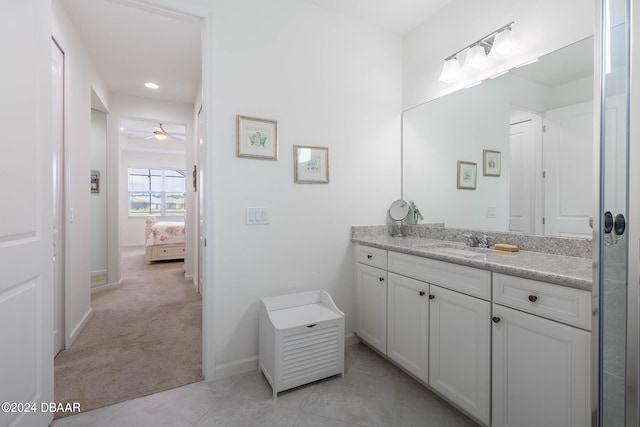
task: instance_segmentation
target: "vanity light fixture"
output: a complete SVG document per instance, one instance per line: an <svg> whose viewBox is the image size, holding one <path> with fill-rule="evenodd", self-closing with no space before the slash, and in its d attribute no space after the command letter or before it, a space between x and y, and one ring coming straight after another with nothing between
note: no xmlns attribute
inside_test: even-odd
<svg viewBox="0 0 640 427"><path fill-rule="evenodd" d="M462 68L456 56L449 59L445 60L441 74L438 80L448 83L452 83L461 79L463 75Z"/></svg>
<svg viewBox="0 0 640 427"><path fill-rule="evenodd" d="M464 75L462 68L467 72L470 72L482 68L486 63L488 58L497 58L504 57L517 50L517 43L513 29L514 20L474 42L459 50L446 58L440 75L439 80L446 83L452 83L461 79ZM460 66L458 55L466 52L464 67Z"/></svg>
<svg viewBox="0 0 640 427"><path fill-rule="evenodd" d="M485 64L487 60L487 55L484 47L478 44L472 47L468 50L464 66L473 70L481 69Z"/></svg>

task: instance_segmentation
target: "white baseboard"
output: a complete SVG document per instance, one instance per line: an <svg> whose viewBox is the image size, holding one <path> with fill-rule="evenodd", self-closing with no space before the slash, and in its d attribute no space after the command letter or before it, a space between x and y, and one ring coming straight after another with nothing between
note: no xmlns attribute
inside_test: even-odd
<svg viewBox="0 0 640 427"><path fill-rule="evenodd" d="M98 270L96 271L91 271L91 277L107 275L107 270Z"/></svg>
<svg viewBox="0 0 640 427"><path fill-rule="evenodd" d="M119 288L122 287L122 278L121 280L115 283L109 283L101 285L97 285L97 286L91 288L91 294L102 291Z"/></svg>
<svg viewBox="0 0 640 427"><path fill-rule="evenodd" d="M81 332L93 315L93 310L91 307L85 314L81 320L66 338L65 343L65 348L68 349L70 348L78 337Z"/></svg>
<svg viewBox="0 0 640 427"><path fill-rule="evenodd" d="M122 244L121 243L120 248L141 248L145 247L145 245L144 243L141 243L137 244Z"/></svg>
<svg viewBox="0 0 640 427"><path fill-rule="evenodd" d="M258 356L253 356L246 358L240 359L235 361L216 366L215 374L215 378L218 379L229 377L235 375L258 370Z"/></svg>
<svg viewBox="0 0 640 427"><path fill-rule="evenodd" d="M258 369L259 360L258 356L253 356L241 359L231 362L216 366L215 373L215 378L218 379L224 378L253 371ZM345 347L348 346L360 343L362 341L353 333L349 333L345 335Z"/></svg>

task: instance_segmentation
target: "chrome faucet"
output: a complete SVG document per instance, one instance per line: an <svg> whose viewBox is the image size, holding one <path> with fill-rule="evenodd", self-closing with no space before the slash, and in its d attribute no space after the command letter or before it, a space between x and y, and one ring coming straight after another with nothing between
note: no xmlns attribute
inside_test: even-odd
<svg viewBox="0 0 640 427"><path fill-rule="evenodd" d="M478 246L480 242L478 238L475 234L471 233L466 233L462 236L466 239L466 244L471 247L478 247Z"/></svg>
<svg viewBox="0 0 640 427"><path fill-rule="evenodd" d="M424 220L424 218L415 204L411 199L409 202L411 212L413 215L413 224L417 224L419 220Z"/></svg>
<svg viewBox="0 0 640 427"><path fill-rule="evenodd" d="M466 240L467 245L471 247L489 248L493 242L493 240L496 238L485 234L479 237L472 233L465 233L463 236Z"/></svg>

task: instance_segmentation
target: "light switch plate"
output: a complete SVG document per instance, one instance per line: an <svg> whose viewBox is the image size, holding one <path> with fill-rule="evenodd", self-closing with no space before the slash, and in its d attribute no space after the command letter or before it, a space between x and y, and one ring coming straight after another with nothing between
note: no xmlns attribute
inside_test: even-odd
<svg viewBox="0 0 640 427"><path fill-rule="evenodd" d="M246 225L264 225L269 224L269 208L246 208Z"/></svg>

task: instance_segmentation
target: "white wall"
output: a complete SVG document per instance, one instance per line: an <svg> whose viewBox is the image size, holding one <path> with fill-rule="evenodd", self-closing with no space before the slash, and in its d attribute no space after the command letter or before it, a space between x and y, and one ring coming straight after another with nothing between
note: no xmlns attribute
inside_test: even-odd
<svg viewBox="0 0 640 427"><path fill-rule="evenodd" d="M346 332L354 330L353 285L355 267L349 230L352 225L385 223L387 207L400 195L401 40L397 36L297 0L246 0L235 2L216 2L213 12L213 29L215 40L213 74L213 129L207 194L213 221L206 259L213 263L213 276L208 279L214 293L214 319L211 325L216 352L216 372L220 376L255 368L258 350L258 305L262 297L314 289L328 290L346 315ZM275 161L236 158L236 114L269 118L279 121L279 159ZM293 184L293 144L329 146L330 184ZM270 224L265 226L245 226L245 207L266 207L270 209Z"/></svg>
<svg viewBox="0 0 640 427"><path fill-rule="evenodd" d="M97 110L91 110L91 171L96 171L100 172L99 193L91 193L91 276L107 274L107 186L106 153L106 140L107 118L105 113Z"/></svg>
<svg viewBox="0 0 640 427"><path fill-rule="evenodd" d="M104 105L108 107L108 93L89 55L59 2L54 0L52 5L53 19L53 36L65 53L65 162L67 170L66 196L67 219L65 235L66 241L65 335L67 348L71 345L92 313L90 302L90 282L91 248L89 238L91 227L91 195L89 187L89 179L91 168L90 140L91 136L91 89L95 91Z"/></svg>
<svg viewBox="0 0 640 427"><path fill-rule="evenodd" d="M120 230L121 236L120 243L121 247L136 246L143 246L145 243L145 221L147 217L128 217L128 168L132 168L185 169L185 153L160 153L128 151L122 151L121 155L120 180L120 194L124 196L120 198ZM157 220L168 221L174 220L181 221L186 218L164 217L158 217ZM187 187L191 182L188 175L187 177Z"/></svg>
<svg viewBox="0 0 640 427"><path fill-rule="evenodd" d="M564 0L560 2L553 0L490 0L481 2L466 0L454 0L419 27L405 36L403 47L403 109L407 109L457 89L465 87L471 83L491 76L502 70L518 65L594 34L594 13L597 2L581 0ZM454 84L448 84L438 81L444 59L477 39L510 22L515 21L514 29L517 33L519 52L495 68L490 68L477 75Z"/></svg>

